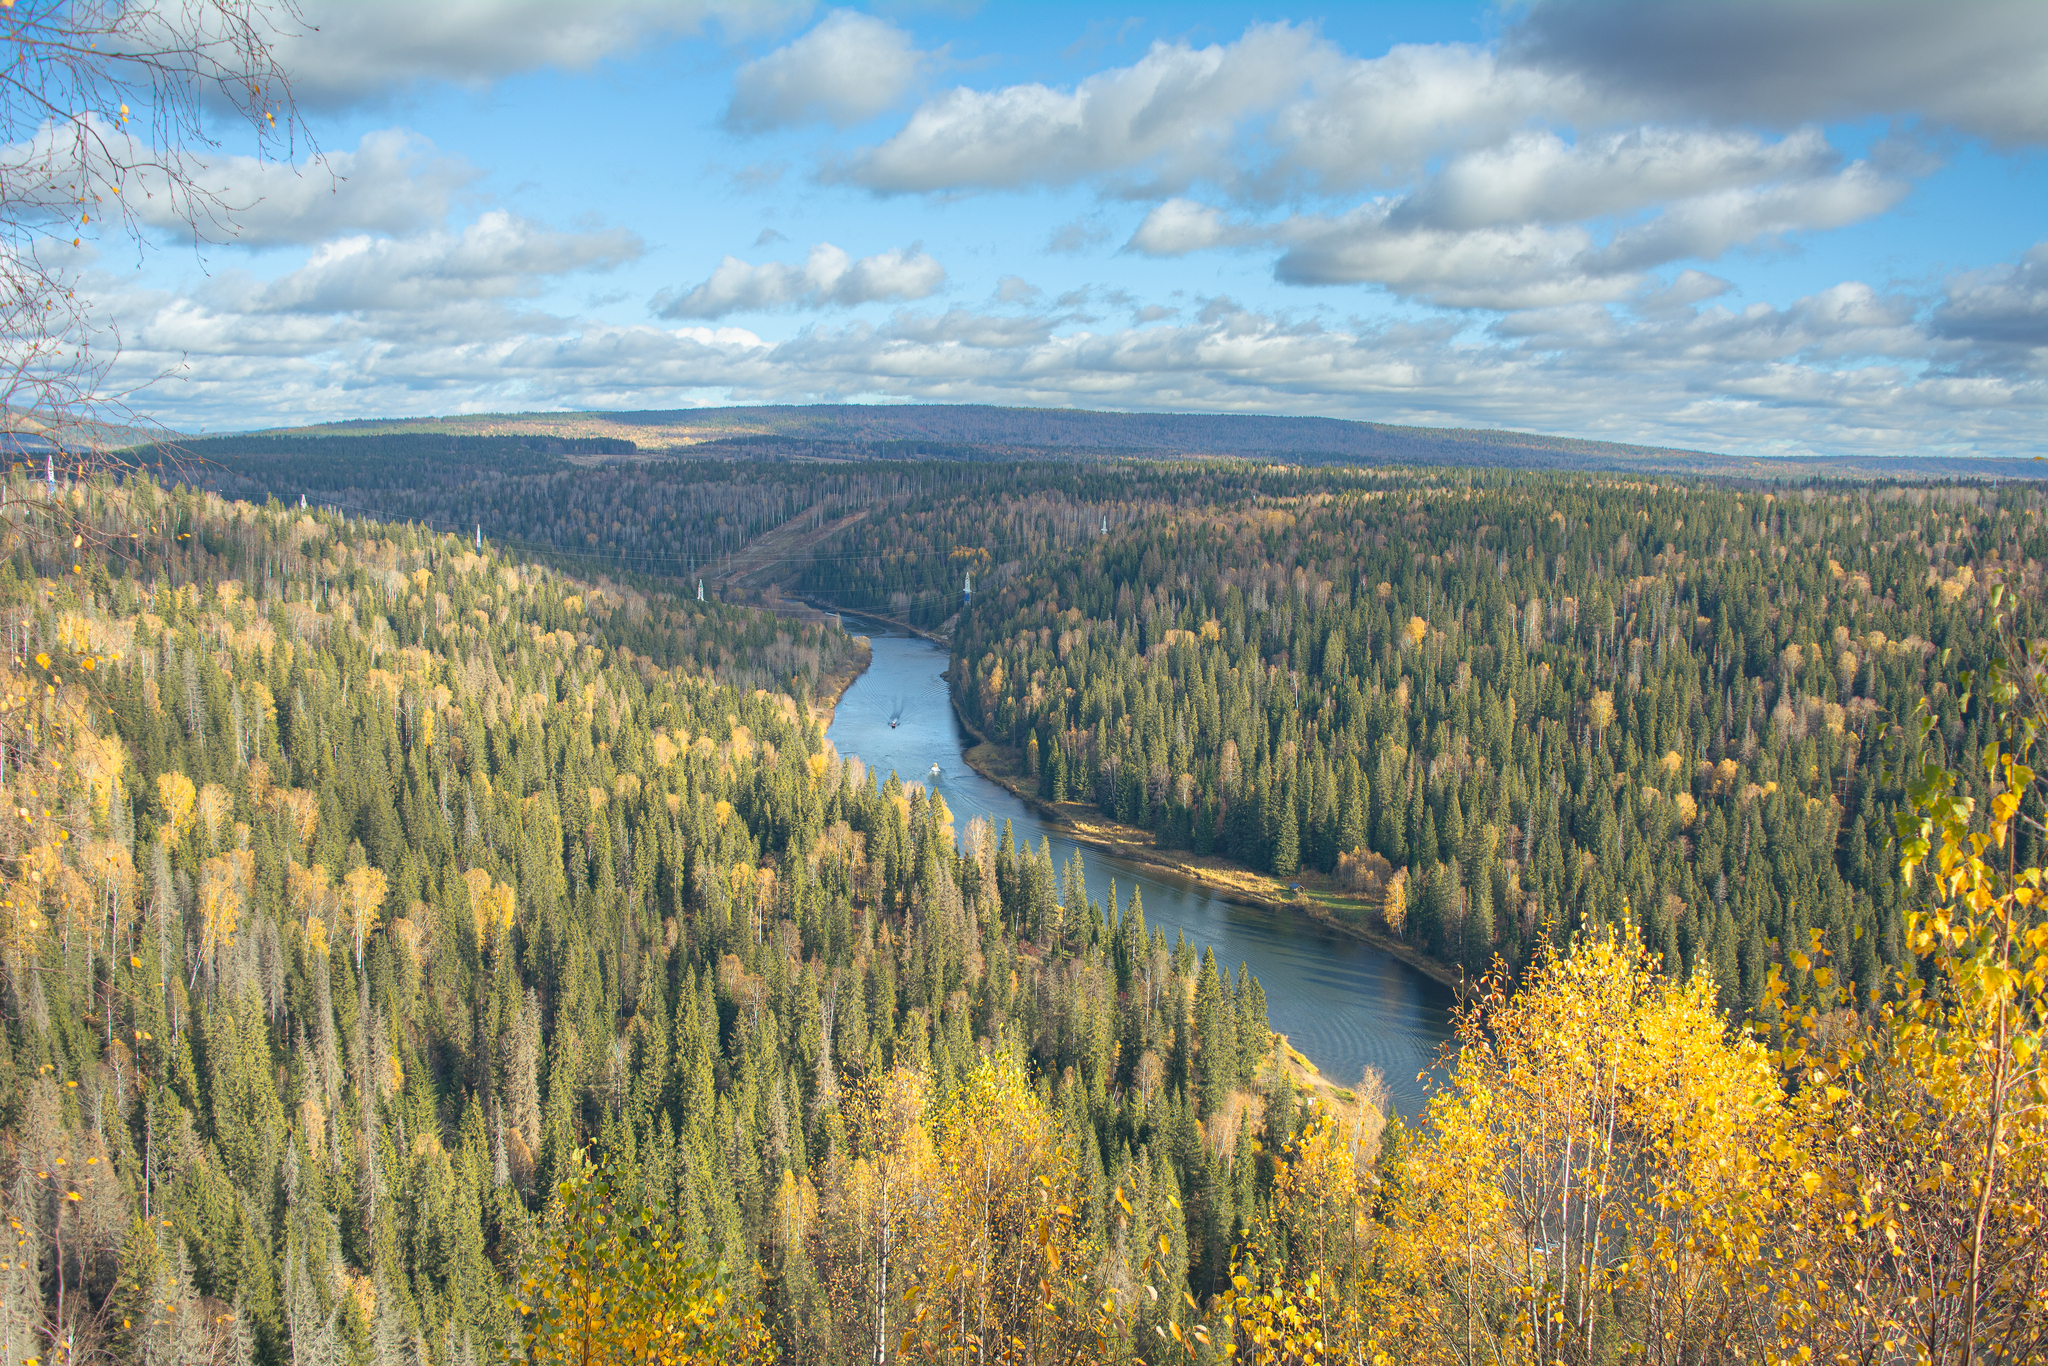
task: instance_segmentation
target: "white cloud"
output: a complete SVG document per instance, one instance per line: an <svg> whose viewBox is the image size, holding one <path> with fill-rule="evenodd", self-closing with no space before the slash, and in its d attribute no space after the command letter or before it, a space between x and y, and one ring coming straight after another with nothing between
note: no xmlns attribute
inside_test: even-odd
<svg viewBox="0 0 2048 1366"><path fill-rule="evenodd" d="M127 214L132 225L175 237L258 248L311 243L340 231L411 232L443 220L454 198L483 174L464 158L441 155L431 141L400 127L365 133L354 151L338 151L297 163L226 154L194 155L184 169L189 178L174 184L162 169L161 157L126 129L92 118L86 146L95 180L110 187L103 202ZM19 214L36 210L68 218L75 212L76 150L68 132L45 125L34 138L0 148L0 175Z"/></svg>
<svg viewBox="0 0 2048 1366"><path fill-rule="evenodd" d="M1937 163L1931 154L1850 163L1813 121L1878 114L1954 128L2009 146L2048 139L2048 7L1980 0L1939 7L1822 1L1791 7L1748 0L1708 8L1667 0L1622 7L1541 0L1512 18L1498 44L1406 44L1366 59L1342 53L1306 25L1255 25L1225 44L1155 43L1141 58L1060 89L1037 83L947 90L923 102L892 137L822 172L885 193L955 194L1084 184L1105 197L1156 200L1124 249L1161 258L1221 249L1275 249L1278 278L1305 286L1372 284L1426 304L1499 310L1612 302L1656 288L1645 272L1834 230L1890 211ZM1076 252L1099 238L1098 225L1082 218L1054 232L1049 249Z"/></svg>
<svg viewBox="0 0 2048 1366"><path fill-rule="evenodd" d="M1231 176L1230 152L1242 119L1270 111L1301 90L1312 74L1334 60L1335 53L1306 26L1256 25L1234 43L1198 48L1157 42L1138 63L1091 76L1069 91L1034 83L982 92L960 86L924 102L896 135L831 173L887 194L1068 184L1104 176L1118 193L1171 193L1199 178Z"/></svg>
<svg viewBox="0 0 2048 1366"><path fill-rule="evenodd" d="M566 4L553 0L417 0L413 3L315 0L302 6L299 21L281 21L280 60L293 77L293 97L308 108L337 108L375 100L409 86L443 80L480 89L508 75L544 67L583 71L610 56L634 51L661 38L696 33L711 19L730 31L773 29L808 11L805 0L611 0L594 4Z"/></svg>
<svg viewBox="0 0 2048 1366"><path fill-rule="evenodd" d="M1586 261L1593 239L1584 228L1527 223L1462 231L1406 226L1394 221L1390 206L1379 204L1330 221L1297 220L1284 228L1297 242L1276 262L1275 275L1285 283L1308 285L1367 283L1442 306L1502 310L1548 307L1569 303L1615 301L1644 286L1637 272L1589 268Z"/></svg>
<svg viewBox="0 0 2048 1366"><path fill-rule="evenodd" d="M288 164L237 156L212 159L199 173L205 182L216 185L232 212L232 225L226 225L221 239L252 247L313 243L339 232L411 233L444 220L453 197L480 179L482 172L462 157L441 156L429 140L402 128L365 133L354 151L328 153L320 163ZM160 195L144 199L143 217L159 227L173 229L183 226L171 214L168 199Z"/></svg>
<svg viewBox="0 0 2048 1366"><path fill-rule="evenodd" d="M436 310L394 329L358 313L279 311L259 294L240 312L227 291L205 301L160 299L127 329L138 344L119 361L126 375L191 357L190 383L155 393L174 427L353 415L539 407L659 407L699 401L802 401L883 398L1163 410L1284 412L1436 425L1492 426L1749 453L2033 453L2048 406L2048 377L2037 368L1957 368L1978 351L1924 322L1925 301L1849 281L1782 306L1708 303L1723 291L1709 276L1686 276L1621 308L1570 302L1512 313L1478 336L1446 319L1335 328L1210 298L1187 320L1145 308L1130 326L1099 328L1045 304L994 313L958 308L806 329L778 343L741 328L621 326L508 314L491 289L450 291ZM2000 271L1955 281L1956 298L2031 298L2033 254Z"/></svg>
<svg viewBox="0 0 2048 1366"><path fill-rule="evenodd" d="M1748 131L1642 127L1567 141L1552 130L1518 130L1496 146L1459 154L1407 196L1393 216L1402 223L1456 230L1535 222L1554 223L1632 213L1650 206L1763 183L1816 179L1838 170L1842 160L1817 129L1804 129L1773 144Z"/></svg>
<svg viewBox="0 0 2048 1366"><path fill-rule="evenodd" d="M870 302L914 300L929 297L945 285L945 270L935 259L915 246L895 249L857 259L828 242L813 246L802 267L779 263L752 264L727 255L708 279L682 293L664 289L649 305L662 318L718 318L734 312L858 305Z"/></svg>
<svg viewBox="0 0 2048 1366"><path fill-rule="evenodd" d="M1246 231L1227 221L1221 209L1184 198L1173 198L1153 208L1126 243L1126 249L1157 257L1175 257L1244 240Z"/></svg>
<svg viewBox="0 0 2048 1366"><path fill-rule="evenodd" d="M638 237L622 229L582 232L561 232L496 209L459 232L436 231L398 240L361 235L339 238L317 246L303 266L267 283L239 275L225 276L204 291L201 298L216 309L253 314L427 314L451 304L514 299L538 294L547 279L577 272L610 269L639 257L643 247Z"/></svg>
<svg viewBox="0 0 2048 1366"><path fill-rule="evenodd" d="M1303 188L1332 194L1403 183L1439 156L1472 148L1493 146L1548 119L1574 126L1599 126L1615 116L1575 78L1505 66L1488 50L1464 44L1398 45L1381 57L1338 62L1305 96L1280 109L1268 137L1278 159L1265 178L1269 193Z"/></svg>
<svg viewBox="0 0 2048 1366"><path fill-rule="evenodd" d="M1910 189L1906 184L1881 177L1865 163L1855 163L1835 175L1798 183L1724 190L1683 200L1644 224L1619 231L1607 249L1594 258L1598 268L1616 270L1643 269L1681 259L1714 259L1731 249L1798 232L1838 228L1870 218L1893 207Z"/></svg>
<svg viewBox="0 0 2048 1366"><path fill-rule="evenodd" d="M908 90L925 56L914 46L908 33L888 22L852 11L836 10L800 38L738 69L726 118L727 126L744 131L760 131L818 120L842 127L865 121L894 105Z"/></svg>
<svg viewBox="0 0 2048 1366"><path fill-rule="evenodd" d="M1269 222L1231 217L1215 206L1176 197L1151 209L1126 249L1161 258L1226 247L1281 246L1275 278L1301 286L1367 284L1438 306L1502 310L1613 302L1651 287L1644 272L1684 260L1711 261L1738 247L1756 246L1797 232L1838 228L1892 208L1909 188L1860 162L1830 171L1837 159L1806 135L1769 147L1741 138L1672 137L1616 139L1582 152L1545 136L1517 139L1512 147L1458 159L1406 196L1377 198L1339 215L1295 215ZM1647 217L1626 216L1696 185L1707 191L1664 203ZM1600 238L1597 222L1620 217L1625 225ZM1742 182L1778 175L1790 178L1756 185Z"/></svg>

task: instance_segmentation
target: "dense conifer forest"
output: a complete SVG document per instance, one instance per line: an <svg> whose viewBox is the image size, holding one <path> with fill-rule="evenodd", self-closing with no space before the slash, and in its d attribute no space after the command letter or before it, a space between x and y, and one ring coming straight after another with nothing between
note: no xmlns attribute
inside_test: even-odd
<svg viewBox="0 0 2048 1366"><path fill-rule="evenodd" d="M1086 802L1174 847L1219 853L1286 878L1311 869L1372 890L1387 928L1479 973L1499 954L1516 967L1590 925L1625 924L1679 976L1710 967L1729 1010L1753 1010L1762 999L1774 941L1803 942L1813 928L1865 989L1901 963L1903 891L1885 850L1902 794L1879 731L1928 692L1948 754L1975 754L1986 741L1984 714L1962 712L1951 680L1990 663L1998 648L1985 607L1995 582L2014 594L2007 625L2027 634L2037 620L2044 503L2033 487L1743 490L1604 479L1514 478L1415 481L1147 509L1126 529L984 593L957 628L961 705L978 726L1023 750L1044 798Z"/></svg>
<svg viewBox="0 0 2048 1366"><path fill-rule="evenodd" d="M2034 1359L2048 1341L2038 1221L2048 1144L2036 1066L2048 1027L2048 939L2033 908L2042 832L2027 762L2041 708L2042 499L2028 486L1736 486L1596 475L1303 469L1224 462L653 462L568 472L510 444L439 456L398 443L345 478L387 520L153 485L12 486L16 551L0 567L5 630L0 1196L16 1245L0 1279L0 1358L48 1361L470 1363L489 1359L903 1361L1709 1361ZM1425 1115L1390 1121L1371 1095L1310 1084L1271 1039L1259 982L1147 927L1142 904L826 744L812 698L858 647L837 630L749 608L766 585L895 616L952 641L955 700L1054 803L1082 803L1176 849L1353 889L1359 914L1474 981L1456 1062ZM724 603L674 591L701 571Z"/></svg>
<svg viewBox="0 0 2048 1366"><path fill-rule="evenodd" d="M1307 871L1364 897L1376 927L1477 975L1497 957L1525 968L1540 940L1623 919L1681 975L1709 966L1731 1011L1757 1007L1779 942L1817 928L1864 986L1900 964L1902 894L1885 848L1903 788L1883 779L1882 725L1931 689L1951 756L1981 749L1981 719L1964 718L1950 680L1994 657L1983 608L1994 581L2010 581L2024 632L2036 608L2044 504L2032 485L1740 486L1604 475L1329 470L1234 463L1077 460L991 468L953 463L663 463L367 495L392 515L484 524L599 567L710 576L714 591L739 546L798 540L764 577L820 602L885 614L952 638L962 711L981 732L1013 749L1043 800L1082 802L1175 848L1291 878ZM974 610L959 614L967 573L980 574Z"/></svg>
<svg viewBox="0 0 2048 1366"><path fill-rule="evenodd" d="M994 1050L1082 1143L1072 1195L1099 1226L1120 1186L1173 1246L1174 1268L1219 1264L1250 1194L1249 1133L1218 1158L1200 1127L1257 1074L1267 1039L1260 988L1145 930L1141 906L1096 902L1006 832L954 824L922 791L832 755L800 701L846 638L755 613L584 584L426 533L137 486L72 494L107 546L30 548L0 569L12 623L8 771L19 814L10 831L3 1118L22 1256L0 1298L6 1359L153 1360L473 1361L498 1355L512 1323L506 1278L533 1245L542 1209L585 1147L629 1172L632 1193L676 1211L692 1251L726 1259L795 1355L861 1334L861 1190L847 1162L867 1141L841 1098L903 1085L945 1097Z"/></svg>

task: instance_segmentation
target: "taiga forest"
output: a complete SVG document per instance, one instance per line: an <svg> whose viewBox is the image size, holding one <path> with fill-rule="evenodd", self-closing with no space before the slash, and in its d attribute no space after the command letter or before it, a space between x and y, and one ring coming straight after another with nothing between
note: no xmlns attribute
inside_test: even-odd
<svg viewBox="0 0 2048 1366"><path fill-rule="evenodd" d="M1606 475L1130 463L622 463L579 474L565 502L527 496L555 472L420 481L410 452L380 494L394 520L126 478L48 489L16 472L17 551L0 569L8 625L4 1130L14 1254L0 1306L10 1359L316 1362L657 1359L1131 1361L1798 1360L1816 1342L1853 1360L1968 1339L2023 1360L2044 1332L2034 1230L2044 1133L2034 1065L2048 938L2032 908L2042 845L2026 759L2035 721L2044 499L2028 485L1754 485ZM783 592L924 626L951 641L956 705L1048 812L1086 810L1153 843L1329 893L1299 908L1402 946L1466 983L1456 1052L1421 1113L1397 1116L1372 1087L1317 1091L1274 1043L1260 982L1146 926L1142 904L824 741L829 697L863 666L864 642ZM742 550L704 557L722 603L640 559L659 525L721 506ZM29 534L54 499L77 544ZM963 611L953 585L970 564L986 585ZM483 521L519 553L449 528Z"/></svg>
<svg viewBox="0 0 2048 1366"><path fill-rule="evenodd" d="M2048 1361L2048 478L2048 249L2038 224L2048 6L1532 2L1093 16L1050 5L0 0L0 1366L2018 1366Z"/></svg>

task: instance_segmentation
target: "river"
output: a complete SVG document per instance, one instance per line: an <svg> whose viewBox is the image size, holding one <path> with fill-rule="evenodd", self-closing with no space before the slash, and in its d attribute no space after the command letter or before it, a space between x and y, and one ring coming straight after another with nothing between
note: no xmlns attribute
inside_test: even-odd
<svg viewBox="0 0 2048 1366"><path fill-rule="evenodd" d="M1104 902L1113 879L1121 904L1138 888L1148 926L1164 930L1170 942L1180 932L1198 949L1213 945L1219 964L1232 973L1244 962L1265 987L1271 1021L1333 1084L1353 1086L1368 1066L1380 1071L1400 1113L1418 1114L1426 1093L1421 1079L1450 1033L1450 992L1440 984L1369 945L1299 915L1231 904L1191 882L1083 847L1089 896ZM1055 868L1064 868L1075 845L1055 834L1009 791L973 772L963 757L971 739L957 721L942 674L949 662L946 651L928 641L848 616L848 628L868 632L873 661L839 701L827 735L842 755L855 755L885 777L891 771L940 792L960 825L980 814L999 830L1008 819L1020 848L1050 837Z"/></svg>

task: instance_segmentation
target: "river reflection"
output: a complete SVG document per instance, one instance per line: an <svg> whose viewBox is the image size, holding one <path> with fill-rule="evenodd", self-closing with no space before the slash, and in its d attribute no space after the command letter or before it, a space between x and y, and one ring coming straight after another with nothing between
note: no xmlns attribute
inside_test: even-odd
<svg viewBox="0 0 2048 1366"><path fill-rule="evenodd" d="M1368 1065L1382 1073L1401 1113L1418 1113L1425 1093L1420 1078L1449 1034L1450 994L1441 985L1361 942L1292 915L1231 904L1186 881L1082 847L1090 897L1104 902L1113 878L1120 904L1139 888L1147 923L1172 938L1182 932L1197 949L1213 945L1219 964L1233 973L1245 962L1266 988L1271 1022L1332 1081L1351 1086ZM1050 837L1055 868L1064 868L1075 845L1054 835L1011 793L971 771L962 754L972 740L958 724L942 674L949 658L936 644L848 616L847 629L868 633L874 651L871 666L840 700L828 736L842 754L856 755L885 778L890 771L940 791L959 824L979 814L998 828L1009 819L1019 845L1035 848L1042 835Z"/></svg>

